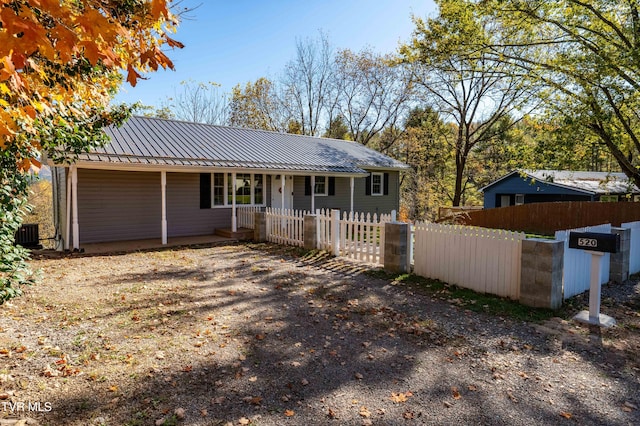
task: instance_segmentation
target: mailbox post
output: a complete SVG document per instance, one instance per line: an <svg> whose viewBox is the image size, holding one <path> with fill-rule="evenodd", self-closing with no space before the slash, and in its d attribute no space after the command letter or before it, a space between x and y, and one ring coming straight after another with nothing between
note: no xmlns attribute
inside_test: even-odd
<svg viewBox="0 0 640 426"><path fill-rule="evenodd" d="M585 250L591 252L589 311L582 311L577 314L574 319L581 322L606 327L615 326L616 322L612 317L600 313L601 286L600 279L600 259L606 253L617 253L620 249L620 236L617 234L613 234L586 232L571 232L569 239L569 248Z"/></svg>

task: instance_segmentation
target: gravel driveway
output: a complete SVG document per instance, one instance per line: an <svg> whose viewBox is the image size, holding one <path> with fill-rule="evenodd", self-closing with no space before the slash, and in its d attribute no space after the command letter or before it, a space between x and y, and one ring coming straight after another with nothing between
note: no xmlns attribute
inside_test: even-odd
<svg viewBox="0 0 640 426"><path fill-rule="evenodd" d="M616 329L596 332L558 318L534 324L472 311L450 298L447 291L400 284L366 275L367 266L317 254L306 254L269 245L242 244L106 256L43 259L33 262L44 271L43 282L26 290L24 296L0 307L0 424L72 425L394 425L429 424L547 425L551 424L640 425L639 285L629 282L615 291L625 297L602 307L614 309L620 324Z"/></svg>

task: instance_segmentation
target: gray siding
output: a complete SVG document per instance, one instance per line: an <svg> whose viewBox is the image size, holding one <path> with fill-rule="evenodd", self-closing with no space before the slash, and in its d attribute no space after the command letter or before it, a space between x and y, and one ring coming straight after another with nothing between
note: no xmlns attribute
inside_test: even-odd
<svg viewBox="0 0 640 426"><path fill-rule="evenodd" d="M399 172L389 172L389 195L376 196L366 195L366 177L355 178L354 183L354 211L359 212L385 214L389 213L393 210L398 210L399 206ZM350 211L350 179L336 177L335 182L335 196L315 196L315 209L330 208L335 208L345 211ZM294 180L294 196L293 203L294 209L307 210L311 209L311 196L305 196L305 176L296 176Z"/></svg>
<svg viewBox="0 0 640 426"><path fill-rule="evenodd" d="M167 219L168 237L204 235L213 234L215 228L231 228L231 207L225 208L200 209L200 178L198 173L167 173Z"/></svg>
<svg viewBox="0 0 640 426"><path fill-rule="evenodd" d="M78 215L80 244L85 243L155 238L161 238L161 196L160 173L142 172L107 171L83 169L78 169Z"/></svg>

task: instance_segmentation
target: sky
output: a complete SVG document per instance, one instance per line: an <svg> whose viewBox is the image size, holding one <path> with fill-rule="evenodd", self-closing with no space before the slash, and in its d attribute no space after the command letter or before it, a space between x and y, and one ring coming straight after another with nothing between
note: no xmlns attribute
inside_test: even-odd
<svg viewBox="0 0 640 426"><path fill-rule="evenodd" d="M182 21L174 38L185 44L185 48L167 51L174 64L176 71L164 70L147 74L148 80L139 80L135 88L125 82L115 101L130 103L140 101L144 104L159 107L180 90L180 81L216 82L223 92L230 92L235 85L254 81L261 77L275 78L295 55L296 40L317 39L321 30L335 49L347 48L357 52L367 47L379 53L395 52L400 42L409 40L414 27L410 16L426 17L435 15L434 0L214 0L183 0L179 7L193 8Z"/></svg>

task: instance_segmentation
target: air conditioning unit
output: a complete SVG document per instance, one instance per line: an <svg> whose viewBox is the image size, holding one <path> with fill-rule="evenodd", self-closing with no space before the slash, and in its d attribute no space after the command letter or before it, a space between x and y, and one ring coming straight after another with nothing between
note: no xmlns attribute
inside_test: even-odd
<svg viewBox="0 0 640 426"><path fill-rule="evenodd" d="M25 248L34 249L40 249L43 247L39 243L39 226L36 222L36 224L23 224L18 230L15 235L15 241L16 245L20 245Z"/></svg>

